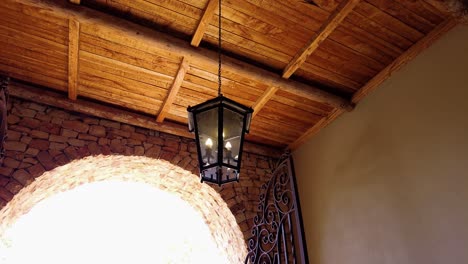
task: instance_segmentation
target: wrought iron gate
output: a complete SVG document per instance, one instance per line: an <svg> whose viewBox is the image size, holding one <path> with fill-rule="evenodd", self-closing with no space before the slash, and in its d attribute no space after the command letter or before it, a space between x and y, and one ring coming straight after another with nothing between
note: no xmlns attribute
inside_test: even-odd
<svg viewBox="0 0 468 264"><path fill-rule="evenodd" d="M252 236L248 242L248 248L249 252L245 261L246 264L283 264L296 263L309 264L307 250L304 236L302 219L292 159L289 153L282 157L272 171L271 178L267 183L262 186L257 216L254 219L254 225L252 231Z"/></svg>

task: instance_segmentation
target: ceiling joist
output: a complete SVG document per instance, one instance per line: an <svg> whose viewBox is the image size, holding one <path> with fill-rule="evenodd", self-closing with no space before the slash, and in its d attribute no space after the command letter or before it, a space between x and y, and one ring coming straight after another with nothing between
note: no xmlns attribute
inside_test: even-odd
<svg viewBox="0 0 468 264"><path fill-rule="evenodd" d="M427 35L416 43L368 82L360 90L356 92L352 98L352 102L357 104L370 93L378 87L394 73L401 69L401 68L440 38L443 35L449 31L459 23L454 19L448 19L433 30ZM324 117L295 141L289 145L289 149L293 150L297 148L323 128L340 116L345 111L338 109L334 109L328 116Z"/></svg>
<svg viewBox="0 0 468 264"><path fill-rule="evenodd" d="M73 100L77 100L78 88L79 54L79 47L80 27L80 23L75 19L71 18L69 21L69 30L68 53L68 97Z"/></svg>
<svg viewBox="0 0 468 264"><path fill-rule="evenodd" d="M209 24L215 12L216 8L218 8L219 4L219 0L209 0L209 1L202 17L193 36L191 43L192 46L197 47L198 47L202 39L204 34L205 34L206 28Z"/></svg>
<svg viewBox="0 0 468 264"><path fill-rule="evenodd" d="M216 52L210 50L199 48L196 49L184 41L163 33L117 18L107 15L79 6L48 0L43 0L39 2L31 0L17 0L16 2L36 8L40 12L45 15L49 14L54 16L68 19L73 17L80 21L82 30L92 30L108 40L120 43L124 43L129 46L136 47L141 50L150 52L156 49L165 54L174 58L184 56L199 67L208 68L218 68L218 56ZM256 66L251 65L242 61L228 57L223 57L223 72L237 74L257 81L269 86L274 86L285 91L332 107L351 111L354 107L349 100L324 91L316 87L295 81L284 79L274 73Z"/></svg>
<svg viewBox="0 0 468 264"><path fill-rule="evenodd" d="M283 78L289 78L307 59L320 45L323 41L327 39L330 34L334 31L345 18L354 8L358 4L360 0L343 0L340 4L332 14L328 18L322 25L310 41L298 52L296 54L286 67L283 72Z"/></svg>
<svg viewBox="0 0 468 264"><path fill-rule="evenodd" d="M180 88L185 77L185 75L189 67L189 61L184 57L179 67L178 71L170 89L167 97L164 102L160 112L157 117L156 121L160 123L161 121L162 123L169 112L172 105L175 99Z"/></svg>
<svg viewBox="0 0 468 264"><path fill-rule="evenodd" d="M267 102L274 96L278 89L277 87L272 86L270 87L269 87L267 91L265 91L263 95L258 99L252 107L254 111L252 115L252 118L254 118Z"/></svg>
<svg viewBox="0 0 468 264"><path fill-rule="evenodd" d="M194 138L193 133L190 133L187 126L171 122L157 123L152 117L100 104L82 99L78 99L73 101L68 99L63 95L59 93L51 91L46 91L42 89L14 81L12 81L9 86L10 95L22 99L37 102L43 104L93 116L145 128L175 135L187 138ZM247 152L265 156L278 157L282 154L281 150L266 146L259 145L249 142L245 142L244 149Z"/></svg>

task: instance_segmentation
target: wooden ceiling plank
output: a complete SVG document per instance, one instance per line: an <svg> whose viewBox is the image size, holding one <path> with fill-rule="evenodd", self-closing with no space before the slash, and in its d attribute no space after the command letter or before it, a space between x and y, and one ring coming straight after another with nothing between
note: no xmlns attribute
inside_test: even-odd
<svg viewBox="0 0 468 264"><path fill-rule="evenodd" d="M69 99L73 100L77 100L78 90L79 66L79 46L80 28L80 24L78 20L71 18L69 21L69 27L68 62L68 95Z"/></svg>
<svg viewBox="0 0 468 264"><path fill-rule="evenodd" d="M454 19L448 19L439 25L423 38L412 46L405 52L384 69L375 76L368 82L357 92L353 95L352 100L353 103L357 103L360 101L371 92L392 75L392 74L400 69L424 50L431 45L443 35L449 31L458 24Z"/></svg>
<svg viewBox="0 0 468 264"><path fill-rule="evenodd" d="M69 0L69 2L75 4L80 5L81 4L81 0Z"/></svg>
<svg viewBox="0 0 468 264"><path fill-rule="evenodd" d="M360 0L345 0L340 4L324 23L319 30L315 35L294 57L289 63L286 67L283 72L283 78L288 78L306 61L307 57L315 51L319 46L339 25L343 20L354 8L358 4Z"/></svg>
<svg viewBox="0 0 468 264"><path fill-rule="evenodd" d="M448 19L440 24L427 35L412 46L405 52L373 78L357 92L356 92L352 98L352 103L358 103L366 96L379 86L394 73L399 70L411 60L413 59L436 41L443 35L449 31L458 24L456 20L452 19ZM340 109L334 109L328 117L324 117L300 137L287 147L292 150L296 149L317 133L323 128L340 116L344 111Z"/></svg>
<svg viewBox="0 0 468 264"><path fill-rule="evenodd" d="M252 118L256 118L255 117L269 100L273 97L278 90L278 88L274 86L271 86L268 90L264 92L264 93L255 103L252 107L254 111L252 115Z"/></svg>
<svg viewBox="0 0 468 264"><path fill-rule="evenodd" d="M127 111L80 99L74 101L70 100L58 93L37 88L12 81L9 87L10 95L15 97L40 103L67 110L81 113L111 120L154 130L179 136L193 139L194 135L188 131L187 126L169 122L157 123L152 117ZM250 142L246 142L243 149L247 152L272 157L277 157L281 155L282 151L278 149L254 144Z"/></svg>
<svg viewBox="0 0 468 264"><path fill-rule="evenodd" d="M184 79L186 73L189 67L189 63L188 59L184 57L181 63L178 71L175 77L171 87L168 95L164 102L162 107L156 119L157 122L159 123L163 122L173 103L178 93Z"/></svg>
<svg viewBox="0 0 468 264"><path fill-rule="evenodd" d="M205 33L206 29L210 22L219 4L219 0L209 0L209 1L196 29L191 42L191 46L198 47Z"/></svg>

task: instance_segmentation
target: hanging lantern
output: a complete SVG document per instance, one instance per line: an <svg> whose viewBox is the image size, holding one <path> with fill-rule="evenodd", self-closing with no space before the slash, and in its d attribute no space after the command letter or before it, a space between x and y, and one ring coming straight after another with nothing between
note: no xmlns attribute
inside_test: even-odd
<svg viewBox="0 0 468 264"><path fill-rule="evenodd" d="M195 136L198 154L201 182L205 181L221 185L228 182L239 181L239 172L241 167L242 151L244 136L249 130L253 109L229 99L223 96L221 92L221 18L221 0L219 0L218 21L219 25L218 30L218 97L192 107L188 107L188 123L190 132L195 132Z"/></svg>
<svg viewBox="0 0 468 264"><path fill-rule="evenodd" d="M230 182L239 180L239 173L241 165L242 153L242 149L244 141L244 136L249 130L251 118L253 112L252 108L243 105L227 98L222 95L193 107L188 107L189 131L195 133L195 137L198 154L201 181L216 183L219 185Z"/></svg>

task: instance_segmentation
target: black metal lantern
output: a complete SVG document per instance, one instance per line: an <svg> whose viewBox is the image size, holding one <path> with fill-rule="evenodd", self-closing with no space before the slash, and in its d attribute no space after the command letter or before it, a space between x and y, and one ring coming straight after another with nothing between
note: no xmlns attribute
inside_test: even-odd
<svg viewBox="0 0 468 264"><path fill-rule="evenodd" d="M253 109L225 97L221 93L221 0L219 0L218 24L219 22L218 35L218 97L192 107L188 107L189 132L195 132L195 136L198 154L201 182L206 181L220 185L228 182L239 181L239 172L241 167L242 151L244 136L249 130Z"/></svg>
<svg viewBox="0 0 468 264"><path fill-rule="evenodd" d="M222 95L193 107L188 107L189 123L189 131L194 132L197 146L201 181L206 181L220 185L226 183L239 180L239 173L241 165L242 151L244 136L249 130L251 118L253 112L252 108L243 105L227 98Z"/></svg>

